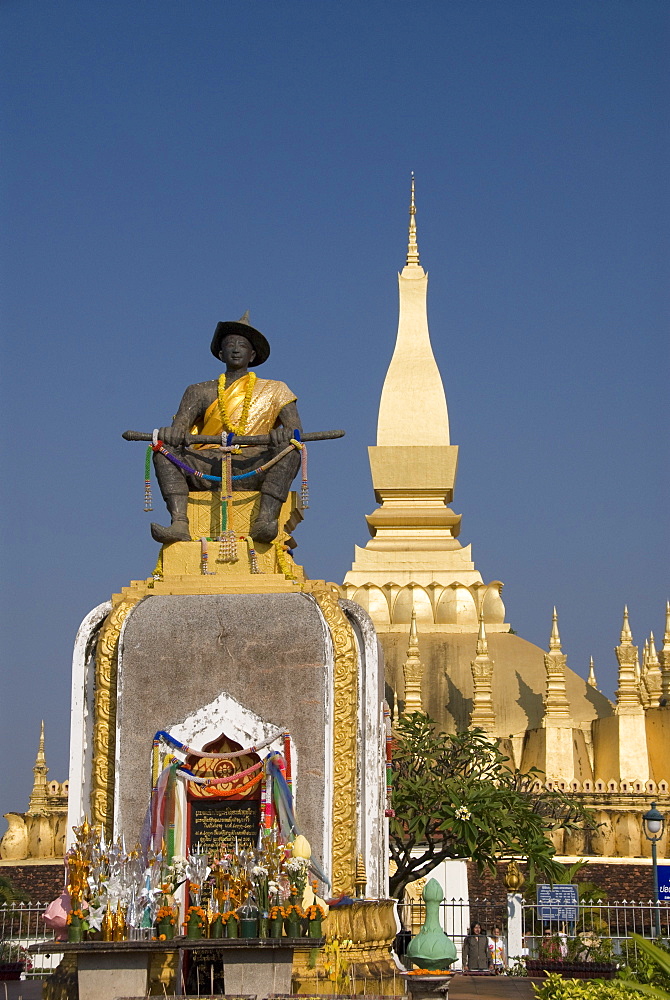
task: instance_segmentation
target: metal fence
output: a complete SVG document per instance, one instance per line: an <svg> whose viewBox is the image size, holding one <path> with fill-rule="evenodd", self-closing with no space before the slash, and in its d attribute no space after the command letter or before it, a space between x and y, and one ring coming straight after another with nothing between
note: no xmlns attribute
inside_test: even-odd
<svg viewBox="0 0 670 1000"><path fill-rule="evenodd" d="M556 952L556 957L562 957L569 945L581 950L610 949L613 956L625 956L632 932L647 938L655 938L657 923L664 941L670 940L670 901L623 902L580 902L576 921L543 921L536 903L523 902L521 910L523 953L532 958L547 950ZM37 903L3 904L0 908L0 943L7 946L6 962L27 958L26 978L39 978L52 972L62 959L62 952L27 956L25 951L30 945L54 940L54 933L46 927L41 917L47 904ZM460 968L460 957L463 941L473 923L479 923L488 935L497 926L501 929L503 939L507 944L508 928L507 905L486 899L443 900L440 906L440 922L445 932L454 942L458 950L459 960L453 968ZM402 928L395 943L401 957L411 936L417 934L426 917L425 902L399 902L398 913Z"/></svg>
<svg viewBox="0 0 670 1000"><path fill-rule="evenodd" d="M633 933L652 939L657 937L656 927L660 928L660 938L666 941L670 938L670 901L629 901L611 902L600 900L592 902L580 901L575 921L542 919L542 912L536 903L522 903L522 910L524 945L530 957L536 957L542 952L558 951L557 957L563 957L569 946L571 938L576 940L572 949L586 953L590 950L605 950L609 948L614 956L625 954L627 942Z"/></svg>
<svg viewBox="0 0 670 1000"><path fill-rule="evenodd" d="M532 958L554 956L558 959L567 957L584 958L609 955L618 960L624 959L631 944L631 933L654 939L658 922L663 940L670 941L670 902L624 902L579 902L577 920L571 922L542 920L536 903L522 903L520 915L521 925L517 930L516 940L521 942L521 955ZM508 925L507 905L486 899L443 900L440 906L440 921L443 929L456 945L460 958L452 968L459 968L463 941L471 926L478 922L489 937L494 927L499 927L508 954L508 932L512 930ZM400 902L398 911L402 927L396 943L396 950L402 955L410 937L418 933L426 914L424 901Z"/></svg>
<svg viewBox="0 0 670 1000"><path fill-rule="evenodd" d="M55 951L48 955L27 954L26 950L30 945L54 940L54 932L47 928L42 918L47 903L34 902L28 904L20 903L4 904L0 906L0 943L3 947L3 961L14 962L26 959L25 978L41 978L54 970L61 960L62 954Z"/></svg>

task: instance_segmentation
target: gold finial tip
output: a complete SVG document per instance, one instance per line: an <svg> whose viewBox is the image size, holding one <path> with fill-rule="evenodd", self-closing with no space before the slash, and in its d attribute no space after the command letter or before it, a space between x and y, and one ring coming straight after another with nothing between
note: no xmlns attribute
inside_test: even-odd
<svg viewBox="0 0 670 1000"><path fill-rule="evenodd" d="M416 214L415 201L415 188L414 175L412 171L411 182L411 196L409 212L409 237L406 264L410 266L419 266L420 262L416 233L416 223L415 218Z"/></svg>
<svg viewBox="0 0 670 1000"><path fill-rule="evenodd" d="M552 617L552 623L549 646L550 650L561 651L561 645L558 624L558 617L556 608L554 605Z"/></svg>

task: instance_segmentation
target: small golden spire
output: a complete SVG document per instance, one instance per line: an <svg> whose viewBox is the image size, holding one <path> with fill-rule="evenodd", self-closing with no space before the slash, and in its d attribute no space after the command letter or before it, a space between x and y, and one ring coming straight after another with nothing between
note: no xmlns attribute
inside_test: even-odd
<svg viewBox="0 0 670 1000"><path fill-rule="evenodd" d="M618 678L618 686L616 694L616 707L615 711L617 715L633 715L641 713L643 709L640 687L640 672L638 652L638 648L633 645L633 638L631 633L627 606L625 605L619 646L614 647L619 665Z"/></svg>
<svg viewBox="0 0 670 1000"><path fill-rule="evenodd" d="M549 647L550 651L561 652L561 643L558 626L557 608L554 606L553 610L551 636L550 635Z"/></svg>
<svg viewBox="0 0 670 1000"><path fill-rule="evenodd" d="M471 669L473 681L473 705L470 717L470 728L481 728L491 735L495 734L497 726L492 694L492 679L494 662L489 655L484 619L483 609L480 609L479 626L475 658L471 663Z"/></svg>
<svg viewBox="0 0 670 1000"><path fill-rule="evenodd" d="M418 655L419 651L418 637L416 617L416 611L414 607L412 608L410 629L407 652L408 656L414 655Z"/></svg>
<svg viewBox="0 0 670 1000"><path fill-rule="evenodd" d="M405 704L403 714L407 715L416 712L422 712L421 688L423 673L423 665L421 664L415 608L412 611L406 659L403 668L405 687Z"/></svg>
<svg viewBox="0 0 670 1000"><path fill-rule="evenodd" d="M28 810L29 813L43 813L46 809L48 803L47 796L47 780L48 768L46 764L45 751L44 722L42 719L41 725L39 741L35 764L33 768L34 780L32 791L30 796Z"/></svg>
<svg viewBox="0 0 670 1000"><path fill-rule="evenodd" d="M662 677L662 697L666 704L670 704L670 600L666 604L666 616L664 638L663 646L659 652L658 656Z"/></svg>
<svg viewBox="0 0 670 1000"><path fill-rule="evenodd" d="M485 627L483 610L481 608L479 618L479 625L478 638L476 648L476 655L488 655L488 645Z"/></svg>
<svg viewBox="0 0 670 1000"><path fill-rule="evenodd" d="M632 645L633 638L629 622L629 614L627 606L626 604L624 607L622 628L620 636L620 645Z"/></svg>
<svg viewBox="0 0 670 1000"><path fill-rule="evenodd" d="M587 680L587 684L591 686L596 690L598 690L597 682L594 667L594 660L592 655L590 658L590 663L589 674Z"/></svg>
<svg viewBox="0 0 670 1000"><path fill-rule="evenodd" d="M415 187L414 174L412 171L411 176L411 199L409 213L409 238L406 264L410 266L419 266L419 254L417 241L415 195Z"/></svg>
<svg viewBox="0 0 670 1000"><path fill-rule="evenodd" d="M357 858L355 873L355 889L356 897L364 897L365 895L367 883L367 876L365 864L362 856L360 853Z"/></svg>

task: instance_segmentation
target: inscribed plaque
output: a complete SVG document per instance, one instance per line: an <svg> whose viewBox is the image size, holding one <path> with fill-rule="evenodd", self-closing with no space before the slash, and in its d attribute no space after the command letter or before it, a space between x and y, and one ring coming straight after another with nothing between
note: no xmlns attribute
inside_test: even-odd
<svg viewBox="0 0 670 1000"><path fill-rule="evenodd" d="M199 843L202 849L211 856L218 854L224 842L228 850L234 849L236 837L240 847L250 841L255 846L258 836L260 820L260 802L256 800L214 801L201 800L191 802L190 835L189 843L192 850Z"/></svg>

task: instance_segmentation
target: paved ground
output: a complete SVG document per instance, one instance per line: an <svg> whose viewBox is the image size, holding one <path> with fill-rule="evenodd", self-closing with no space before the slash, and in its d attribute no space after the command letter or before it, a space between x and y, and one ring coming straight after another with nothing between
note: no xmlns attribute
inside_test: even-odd
<svg viewBox="0 0 670 1000"><path fill-rule="evenodd" d="M468 976L456 976L451 984L448 995L449 1000L508 1000L532 1000L535 995L532 987L532 983L541 983L540 979L522 978L515 978L503 976L484 976L480 977Z"/></svg>
<svg viewBox="0 0 670 1000"><path fill-rule="evenodd" d="M23 981L0 981L0 1000L41 1000L42 996L42 980L25 980Z"/></svg>

